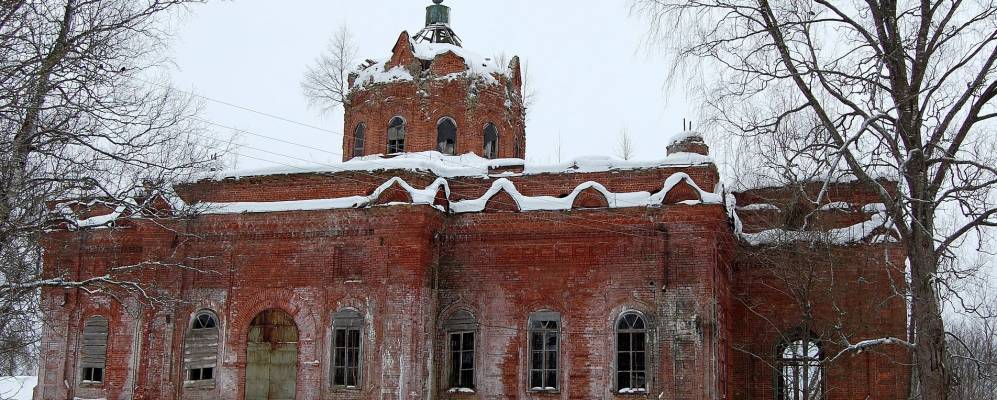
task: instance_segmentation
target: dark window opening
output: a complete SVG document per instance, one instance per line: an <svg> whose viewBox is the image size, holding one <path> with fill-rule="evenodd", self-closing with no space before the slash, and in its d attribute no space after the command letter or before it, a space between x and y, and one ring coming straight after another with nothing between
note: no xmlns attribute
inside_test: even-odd
<svg viewBox="0 0 997 400"><path fill-rule="evenodd" d="M623 315L617 325L617 389L619 393L646 393L647 389L646 324L644 320L639 314L631 312Z"/></svg>
<svg viewBox="0 0 997 400"><path fill-rule="evenodd" d="M449 155L456 155L457 129L455 121L450 118L443 118L438 124L437 129L438 133L437 142L438 143L437 150L441 153Z"/></svg>
<svg viewBox="0 0 997 400"><path fill-rule="evenodd" d="M213 380L213 368L196 368L188 370L188 381Z"/></svg>
<svg viewBox="0 0 997 400"><path fill-rule="evenodd" d="M477 328L477 322L471 313L463 310L459 310L450 315L444 322L443 326L449 340L449 366L448 385L451 390L473 390L475 386L475 332Z"/></svg>
<svg viewBox="0 0 997 400"><path fill-rule="evenodd" d="M484 133L484 140L483 157L489 159L493 159L498 157L498 129L493 123L489 123L485 126Z"/></svg>
<svg viewBox="0 0 997 400"><path fill-rule="evenodd" d="M216 327L216 321L211 315L206 313L202 313L196 317L192 325L192 329L208 329Z"/></svg>
<svg viewBox="0 0 997 400"><path fill-rule="evenodd" d="M82 380L85 382L103 382L103 368L99 368L85 367L83 370L83 375Z"/></svg>
<svg viewBox="0 0 997 400"><path fill-rule="evenodd" d="M513 154L514 152L513 157L516 158L520 159L524 158L524 154L523 153L521 137L516 137L514 143Z"/></svg>
<svg viewBox="0 0 997 400"><path fill-rule="evenodd" d="M818 342L809 338L803 338L781 345L778 355L779 359L779 366L777 380L778 400L814 400L822 398L823 386L823 372L821 364L821 350Z"/></svg>
<svg viewBox="0 0 997 400"><path fill-rule="evenodd" d="M357 125L353 137L353 141L352 158L360 157L364 156L365 148L365 134L366 126L362 123Z"/></svg>
<svg viewBox="0 0 997 400"><path fill-rule="evenodd" d="M392 154L405 152L405 147L406 125L405 120L400 117L395 117L390 120L388 127L388 144L387 153Z"/></svg>
<svg viewBox="0 0 997 400"><path fill-rule="evenodd" d="M334 331L333 346L333 385L348 388L358 388L360 384L360 375L361 342L363 322L362 316L354 310L346 310L335 314L333 320Z"/></svg>
<svg viewBox="0 0 997 400"><path fill-rule="evenodd" d="M474 389L474 341L475 339L474 332L458 332L450 334L450 388L457 388Z"/></svg>
<svg viewBox="0 0 997 400"><path fill-rule="evenodd" d="M529 382L530 390L537 391L554 391L558 390L559 332L560 317L558 313L550 312L539 312L531 314L529 322Z"/></svg>

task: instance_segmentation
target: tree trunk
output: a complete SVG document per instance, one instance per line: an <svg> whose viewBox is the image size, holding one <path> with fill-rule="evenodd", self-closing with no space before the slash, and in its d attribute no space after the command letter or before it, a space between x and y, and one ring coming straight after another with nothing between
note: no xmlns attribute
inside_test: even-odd
<svg viewBox="0 0 997 400"><path fill-rule="evenodd" d="M916 374L920 384L921 398L927 400L944 400L948 398L949 374L945 364L946 346L944 328L935 282L939 259L935 254L932 238L916 228L908 247L911 270L911 279L913 299L913 322L916 326L915 349Z"/></svg>

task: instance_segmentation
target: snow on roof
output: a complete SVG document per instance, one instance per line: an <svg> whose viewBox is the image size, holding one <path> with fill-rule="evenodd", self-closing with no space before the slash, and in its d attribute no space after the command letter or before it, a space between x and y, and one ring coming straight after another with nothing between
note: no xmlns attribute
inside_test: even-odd
<svg viewBox="0 0 997 400"><path fill-rule="evenodd" d="M579 157L569 161L550 165L538 164L527 164L523 159L486 159L472 153L455 156L447 155L434 151L424 152L404 153L388 158L382 155L375 155L355 158L346 162L334 164L323 163L248 169L242 169L213 172L195 177L195 181L208 179L212 180L235 179L261 176L362 171L368 172L390 170L429 171L438 177L450 178L459 177L490 177L489 169L523 166L523 175L530 175L552 173L584 173L669 167L683 167L713 164L712 158L694 153L676 153L660 159L652 160L623 160L618 158L599 156ZM517 175L506 172L500 176Z"/></svg>
<svg viewBox="0 0 997 400"><path fill-rule="evenodd" d="M568 195L563 197L543 196L527 196L518 191L514 182L504 178L496 179L489 189L480 198L448 202L453 213L465 213L482 212L492 198L502 192L509 194L514 200L516 208L522 211L548 211L571 210L578 195L588 189L594 189L604 195L610 208L647 207L660 206L671 190L680 183L684 182L698 192L700 200L691 200L680 202L687 205L708 204L723 204L723 196L718 193L712 193L702 190L689 175L680 172L673 174L666 179L661 190L655 193L644 192L612 193L600 183L591 181L580 184ZM379 186L370 196L352 196L340 198L269 202L203 203L196 205L203 214L228 214L326 210L368 207L378 199L384 191L396 185L407 191L413 202L404 204L433 205L439 191L443 190L446 198L450 197L449 183L443 178L439 178L425 189L416 189L399 177L394 177Z"/></svg>
<svg viewBox="0 0 997 400"><path fill-rule="evenodd" d="M508 67L499 64L495 59L478 55L461 47L446 43L436 43L426 42L418 43L410 42L412 46L415 57L421 60L433 61L437 56L450 52L463 59L467 68L466 72L444 76L440 79L453 79L463 77L477 78L491 84L498 84L499 82L493 75L503 75L511 79L511 73ZM354 72L358 74L353 86L357 88L370 84L386 83L400 81L411 81L415 79L408 70L401 66L397 66L386 70L386 61L380 61Z"/></svg>
<svg viewBox="0 0 997 400"><path fill-rule="evenodd" d="M669 145L675 144L684 141L688 139L698 139L702 141L704 137L702 133L694 131L684 131L674 134L669 140Z"/></svg>
<svg viewBox="0 0 997 400"><path fill-rule="evenodd" d="M840 245L859 242L868 238L881 229L894 230L894 223L889 217L883 204L867 204L862 210L868 213L873 213L868 220L851 226L825 231L795 231L780 229L773 229L755 233L740 233L741 238L753 246L778 244L814 240L825 240L830 243ZM887 235L882 235L873 239L880 242L895 241L894 237Z"/></svg>

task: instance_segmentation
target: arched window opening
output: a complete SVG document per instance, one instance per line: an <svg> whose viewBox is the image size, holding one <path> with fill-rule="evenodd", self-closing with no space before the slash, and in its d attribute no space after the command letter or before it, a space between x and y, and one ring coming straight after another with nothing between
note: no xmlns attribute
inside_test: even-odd
<svg viewBox="0 0 997 400"><path fill-rule="evenodd" d="M517 136L514 141L513 156L514 158L523 159L524 157L523 151L522 138L519 136Z"/></svg>
<svg viewBox="0 0 997 400"><path fill-rule="evenodd" d="M639 313L629 312L622 315L617 323L616 329L617 351L617 389L619 393L647 393L647 359L646 354L647 326L645 320Z"/></svg>
<svg viewBox="0 0 997 400"><path fill-rule="evenodd" d="M207 311L200 311L193 319L187 334L184 350L184 357L187 381L196 381L213 380L217 361L218 331L217 319L214 313Z"/></svg>
<svg viewBox="0 0 997 400"><path fill-rule="evenodd" d="M529 385L531 391L557 391L558 385L560 326L561 319L559 313L550 311L530 313L528 326L529 344Z"/></svg>
<svg viewBox="0 0 997 400"><path fill-rule="evenodd" d="M456 155L457 129L456 122L452 119L447 117L440 120L437 127L438 134L437 141L438 145L437 150L441 153L448 155Z"/></svg>
<svg viewBox="0 0 997 400"><path fill-rule="evenodd" d="M333 385L348 388L360 388L361 372L360 368L362 331L364 323L363 317L355 310L349 309L336 312L333 317L333 366L332 370L333 376Z"/></svg>
<svg viewBox="0 0 997 400"><path fill-rule="evenodd" d="M779 348L778 355L778 400L814 400L822 398L823 382L824 376L821 364L821 351L819 342L808 336L785 343Z"/></svg>
<svg viewBox="0 0 997 400"><path fill-rule="evenodd" d="M498 157L498 129L494 124L488 123L484 129L484 138L483 157L489 159L494 159Z"/></svg>
<svg viewBox="0 0 997 400"><path fill-rule="evenodd" d="M352 158L360 157L364 156L365 148L365 137L366 125L360 122L357 126L354 132L353 139L353 143Z"/></svg>
<svg viewBox="0 0 997 400"><path fill-rule="evenodd" d="M470 389L475 389L475 343L476 321L473 315L466 311L462 310L454 313L444 322L444 329L448 337L449 345L449 376L448 385L451 390Z"/></svg>
<svg viewBox="0 0 997 400"><path fill-rule="evenodd" d="M83 333L81 355L81 366L82 370L81 379L83 383L103 383L106 360L107 348L107 340L109 328L107 319L101 316L95 316L88 319L85 323Z"/></svg>
<svg viewBox="0 0 997 400"><path fill-rule="evenodd" d="M401 153L405 151L406 121L403 118L396 116L391 119L388 126L388 144L387 153L390 154Z"/></svg>

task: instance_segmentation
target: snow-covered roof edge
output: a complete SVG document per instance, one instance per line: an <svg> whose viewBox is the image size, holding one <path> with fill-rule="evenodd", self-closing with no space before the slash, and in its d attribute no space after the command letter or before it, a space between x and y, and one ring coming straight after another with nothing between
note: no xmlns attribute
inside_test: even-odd
<svg viewBox="0 0 997 400"><path fill-rule="evenodd" d="M359 157L340 164L315 164L296 166L284 166L212 172L194 177L191 181L235 179L254 177L316 173L361 172L387 171L394 170L427 171L444 178L469 177L487 178L492 177L566 173L586 173L658 168L672 168L711 165L715 163L711 157L692 153L677 153L657 160L624 160L613 157L580 157L564 162L546 165L528 164L523 159L499 159L489 160L472 153L456 156L444 155L438 152L429 152L405 153L388 159L381 155ZM493 175L490 170L523 166L522 173L502 172Z"/></svg>

